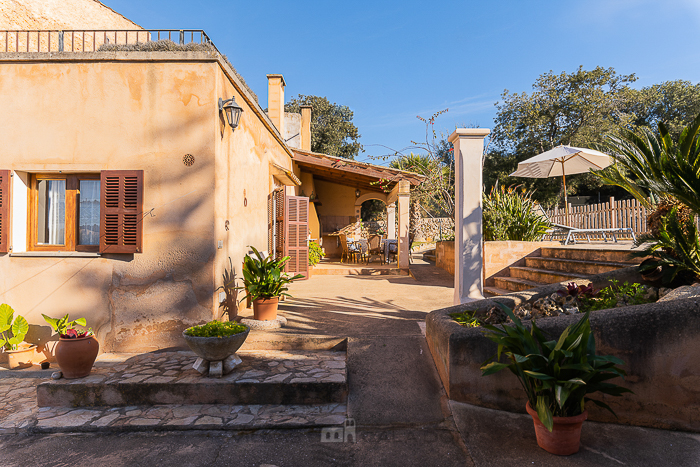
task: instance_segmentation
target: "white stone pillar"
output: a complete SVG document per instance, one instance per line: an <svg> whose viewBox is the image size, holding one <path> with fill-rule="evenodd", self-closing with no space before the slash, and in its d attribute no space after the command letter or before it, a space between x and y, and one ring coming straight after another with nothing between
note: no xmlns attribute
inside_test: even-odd
<svg viewBox="0 0 700 467"><path fill-rule="evenodd" d="M399 253L398 258L398 267L404 269L409 269L409 229L410 207L410 182L402 180L399 181L398 200L398 249Z"/></svg>
<svg viewBox="0 0 700 467"><path fill-rule="evenodd" d="M387 222L386 231L388 239L396 239L396 208L394 203L386 205L387 215Z"/></svg>
<svg viewBox="0 0 700 467"><path fill-rule="evenodd" d="M485 137L490 133L490 129L478 128L461 128L452 133L448 139L454 146L455 169L456 173L455 198L455 250L454 305L460 304L483 298L483 260L482 227L482 161Z"/></svg>

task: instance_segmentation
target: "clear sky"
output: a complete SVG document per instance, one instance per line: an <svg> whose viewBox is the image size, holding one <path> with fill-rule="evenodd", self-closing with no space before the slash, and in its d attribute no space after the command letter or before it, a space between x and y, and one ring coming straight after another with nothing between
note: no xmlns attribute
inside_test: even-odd
<svg viewBox="0 0 700 467"><path fill-rule="evenodd" d="M435 128L448 134L457 126L493 127L495 106L505 88L512 92L530 92L535 79L544 72L574 72L577 68L612 67L620 74L637 74L636 88L668 80L682 79L697 83L700 77L700 0L604 0L508 1L504 0L452 1L278 0L102 0L105 4L146 28L204 29L222 53L226 54L266 108L268 72L285 75L287 99L301 93L325 96L331 101L351 107L366 152L357 159L363 160L389 152L385 147L399 150L411 146L411 140L425 139L425 125L417 119L448 107L450 111L438 118Z"/></svg>

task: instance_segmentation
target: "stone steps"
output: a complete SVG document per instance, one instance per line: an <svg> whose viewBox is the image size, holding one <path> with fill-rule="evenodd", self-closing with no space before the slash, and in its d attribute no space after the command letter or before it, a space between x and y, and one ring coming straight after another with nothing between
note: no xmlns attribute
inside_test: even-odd
<svg viewBox="0 0 700 467"><path fill-rule="evenodd" d="M507 272L508 276L494 277L492 283L484 287L484 292L493 295L500 295L527 290L549 284L572 280L584 279L591 275L606 272L639 264L641 260L633 257L628 250L611 249L569 248L546 247L541 249L541 257L527 257L517 266L510 266Z"/></svg>
<svg viewBox="0 0 700 467"><path fill-rule="evenodd" d="M237 352L242 362L233 372L220 378L204 377L191 367L197 357L191 351L177 351L150 353L132 357L123 363L97 366L90 376L74 380L62 379L45 382L37 385L37 403L39 407L96 407L151 406L163 404L193 405L200 404L256 405L261 404L291 405L341 403L346 401L348 391L345 352L328 350L295 350L281 351L247 350Z"/></svg>

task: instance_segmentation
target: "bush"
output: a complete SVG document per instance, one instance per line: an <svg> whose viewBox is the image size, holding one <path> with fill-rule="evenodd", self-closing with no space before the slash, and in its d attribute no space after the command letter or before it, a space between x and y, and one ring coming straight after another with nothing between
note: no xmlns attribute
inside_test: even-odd
<svg viewBox="0 0 700 467"><path fill-rule="evenodd" d="M548 221L536 212L536 204L532 199L533 192L514 186L507 188L496 185L483 200L483 225L484 241L537 241L543 236L550 225Z"/></svg>
<svg viewBox="0 0 700 467"><path fill-rule="evenodd" d="M318 243L314 241L309 241L309 249L308 260L309 266L314 266L319 263L325 254Z"/></svg>

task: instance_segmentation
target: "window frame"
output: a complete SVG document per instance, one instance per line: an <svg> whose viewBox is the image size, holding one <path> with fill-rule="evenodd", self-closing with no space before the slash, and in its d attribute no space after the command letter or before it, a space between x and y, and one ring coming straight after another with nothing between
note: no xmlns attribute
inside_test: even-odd
<svg viewBox="0 0 700 467"><path fill-rule="evenodd" d="M81 245L77 243L78 237L79 207L78 198L80 180L100 180L100 173L72 173L68 174L56 173L32 173L28 193L28 220L27 251L56 251L99 252L100 245ZM66 180L65 219L65 240L63 245L52 245L38 244L38 184L40 180Z"/></svg>

